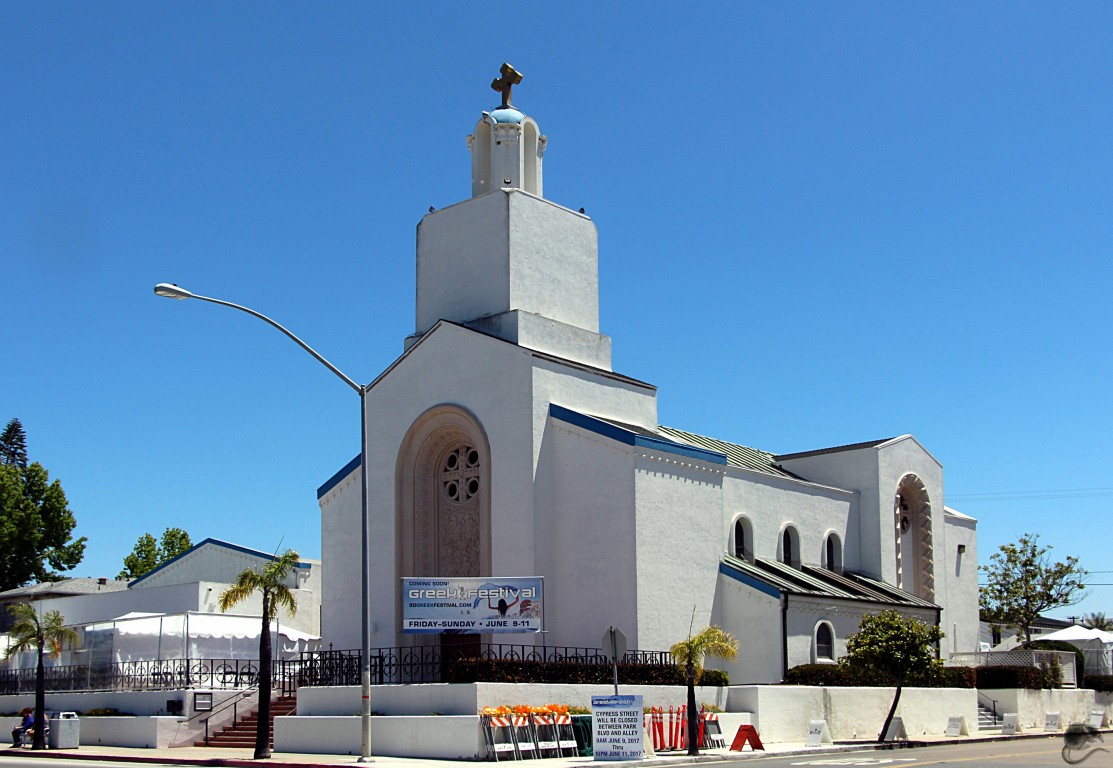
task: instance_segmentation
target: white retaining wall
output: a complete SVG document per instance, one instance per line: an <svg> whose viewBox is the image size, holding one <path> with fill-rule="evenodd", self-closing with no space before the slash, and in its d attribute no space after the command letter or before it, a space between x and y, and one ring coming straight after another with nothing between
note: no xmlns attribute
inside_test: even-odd
<svg viewBox="0 0 1113 768"><path fill-rule="evenodd" d="M988 698L996 700L997 714L1014 713L1018 714L1018 724L1021 729L1029 731L1043 731L1046 712L1060 712L1060 726L1065 728L1067 724L1088 722L1091 711L1104 709L1108 717L1111 713L1109 694L1100 694L1103 700L1099 702L1093 690L1085 689L1062 689L1040 690L1014 689L984 689L980 692Z"/></svg>
<svg viewBox="0 0 1113 768"><path fill-rule="evenodd" d="M484 758L486 753L478 715L433 717L377 716L371 720L371 754L381 756L397 756L421 758L475 760ZM314 754L361 754L360 716L275 717L274 738L274 751Z"/></svg>
<svg viewBox="0 0 1113 768"><path fill-rule="evenodd" d="M373 711L388 716L411 716L436 714L450 716L475 716L485 707L524 704L536 706L552 703L590 707L592 695L613 695L613 687L604 685L562 685L495 683L470 684L429 684L372 686L371 707ZM302 686L298 692L298 716L314 717L356 715L360 712L360 686L314 687ZM619 691L625 695L643 695L645 706L678 707L686 702L686 688L682 686L639 686L621 685ZM696 690L697 703L726 708L727 688L700 685Z"/></svg>
<svg viewBox="0 0 1113 768"><path fill-rule="evenodd" d="M235 709L231 706L215 715L194 712L192 708L195 693L212 693L214 711L219 709L222 703L238 695L240 691L206 690L183 691L115 691L48 693L46 697L47 712L66 711L83 712L90 709L110 708L136 715L132 717L81 717L80 737L81 743L117 746L163 748L177 746L191 746L195 741L203 739L205 731L204 718L210 718L210 733L215 733L232 722L236 711L242 714L256 707L257 693L246 697ZM34 706L34 694L0 696L0 711L15 711ZM183 717L163 715L168 700L177 700L183 703ZM0 736L8 735L19 719L12 717L13 722Z"/></svg>
<svg viewBox="0 0 1113 768"><path fill-rule="evenodd" d="M833 740L875 739L880 732L895 692L895 688L845 688L802 686L731 686L726 709L731 712L751 712L754 724L763 740L772 743L805 741L810 720L826 720ZM964 715L971 731L977 727L977 693L975 689L903 688L896 715L902 718L909 737L944 734L949 716Z"/></svg>

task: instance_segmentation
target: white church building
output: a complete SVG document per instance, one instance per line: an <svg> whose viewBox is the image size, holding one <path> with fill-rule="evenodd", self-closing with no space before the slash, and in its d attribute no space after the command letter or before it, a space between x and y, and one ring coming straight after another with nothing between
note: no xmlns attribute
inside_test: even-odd
<svg viewBox="0 0 1113 768"><path fill-rule="evenodd" d="M591 218L543 197L542 161L547 141L536 122L505 101L504 106L483 114L468 141L472 162L472 197L423 217L416 233L416 324L402 354L370 386L364 401L370 436L366 449L370 535L371 645L380 648L440 642L440 637L401 634L402 577L543 577L544 633L482 637L483 641L596 648L608 626L622 628L632 649L664 651L695 628L717 624L739 637L740 652L735 663L717 663L735 683L777 682L792 665L837 660L863 615L891 608L944 628L942 654L978 648L976 521L944 506L944 467L911 435L779 456L658 423L656 386L611 369L611 339L600 330L597 231ZM322 540L321 635L338 649L360 647L360 470L358 457L319 488Z"/></svg>

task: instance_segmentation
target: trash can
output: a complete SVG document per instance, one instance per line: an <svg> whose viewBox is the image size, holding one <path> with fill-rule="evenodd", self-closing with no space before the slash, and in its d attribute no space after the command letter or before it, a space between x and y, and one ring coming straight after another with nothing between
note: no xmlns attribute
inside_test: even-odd
<svg viewBox="0 0 1113 768"><path fill-rule="evenodd" d="M48 718L50 728L48 735L48 746L52 749L74 749L79 747L80 741L80 720L75 712L58 712L55 717Z"/></svg>
<svg viewBox="0 0 1113 768"><path fill-rule="evenodd" d="M573 732L577 742L577 751L579 756L586 757L593 756L592 717L589 713L588 715L574 715L571 717L572 721Z"/></svg>

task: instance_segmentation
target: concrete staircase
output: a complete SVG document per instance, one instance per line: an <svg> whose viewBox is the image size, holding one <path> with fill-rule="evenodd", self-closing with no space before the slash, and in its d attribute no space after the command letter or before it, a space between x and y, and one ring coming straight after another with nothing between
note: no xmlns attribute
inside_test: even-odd
<svg viewBox="0 0 1113 768"><path fill-rule="evenodd" d="M1001 714L995 721L992 709L984 707L979 702L978 709L978 726L977 728L979 732L999 732L1002 730L1001 719Z"/></svg>
<svg viewBox="0 0 1113 768"><path fill-rule="evenodd" d="M203 741L196 742L195 746L254 748L259 715L257 709L243 717L235 723L210 737L207 744ZM276 698L271 700L271 707L269 729L269 744L273 748L274 717L292 715L296 713L296 695L285 698Z"/></svg>

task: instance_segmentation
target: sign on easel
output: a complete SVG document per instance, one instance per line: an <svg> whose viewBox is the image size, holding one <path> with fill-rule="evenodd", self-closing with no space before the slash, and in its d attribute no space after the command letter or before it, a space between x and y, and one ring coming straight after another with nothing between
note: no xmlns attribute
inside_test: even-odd
<svg viewBox="0 0 1113 768"><path fill-rule="evenodd" d="M640 760L644 756L644 730L643 726L644 708L643 695L621 695L619 696L592 696L592 723L593 753L595 761Z"/></svg>
<svg viewBox="0 0 1113 768"><path fill-rule="evenodd" d="M742 751L745 745L749 743L752 750L758 750L765 751L761 742L756 729L753 725L744 724L739 726L738 730L730 747L730 751Z"/></svg>
<svg viewBox="0 0 1113 768"><path fill-rule="evenodd" d="M954 737L969 735L969 732L964 715L949 716L945 732L945 736Z"/></svg>
<svg viewBox="0 0 1113 768"><path fill-rule="evenodd" d="M884 740L888 741L899 740L908 740L908 735L902 719L900 716L894 717L884 736Z"/></svg>
<svg viewBox="0 0 1113 768"><path fill-rule="evenodd" d="M1005 713L1003 717L1002 734L1011 736L1016 734L1021 730L1019 725L1017 713Z"/></svg>
<svg viewBox="0 0 1113 768"><path fill-rule="evenodd" d="M1056 731L1060 730L1060 712L1047 712L1045 715L1044 731Z"/></svg>
<svg viewBox="0 0 1113 768"><path fill-rule="evenodd" d="M1098 728L1099 729L1103 727L1105 719L1105 714L1104 710L1095 710L1090 713L1089 725L1094 728Z"/></svg>
<svg viewBox="0 0 1113 768"><path fill-rule="evenodd" d="M811 720L809 723L807 736L805 742L805 747L817 747L823 744L831 744L833 743L826 720Z"/></svg>

